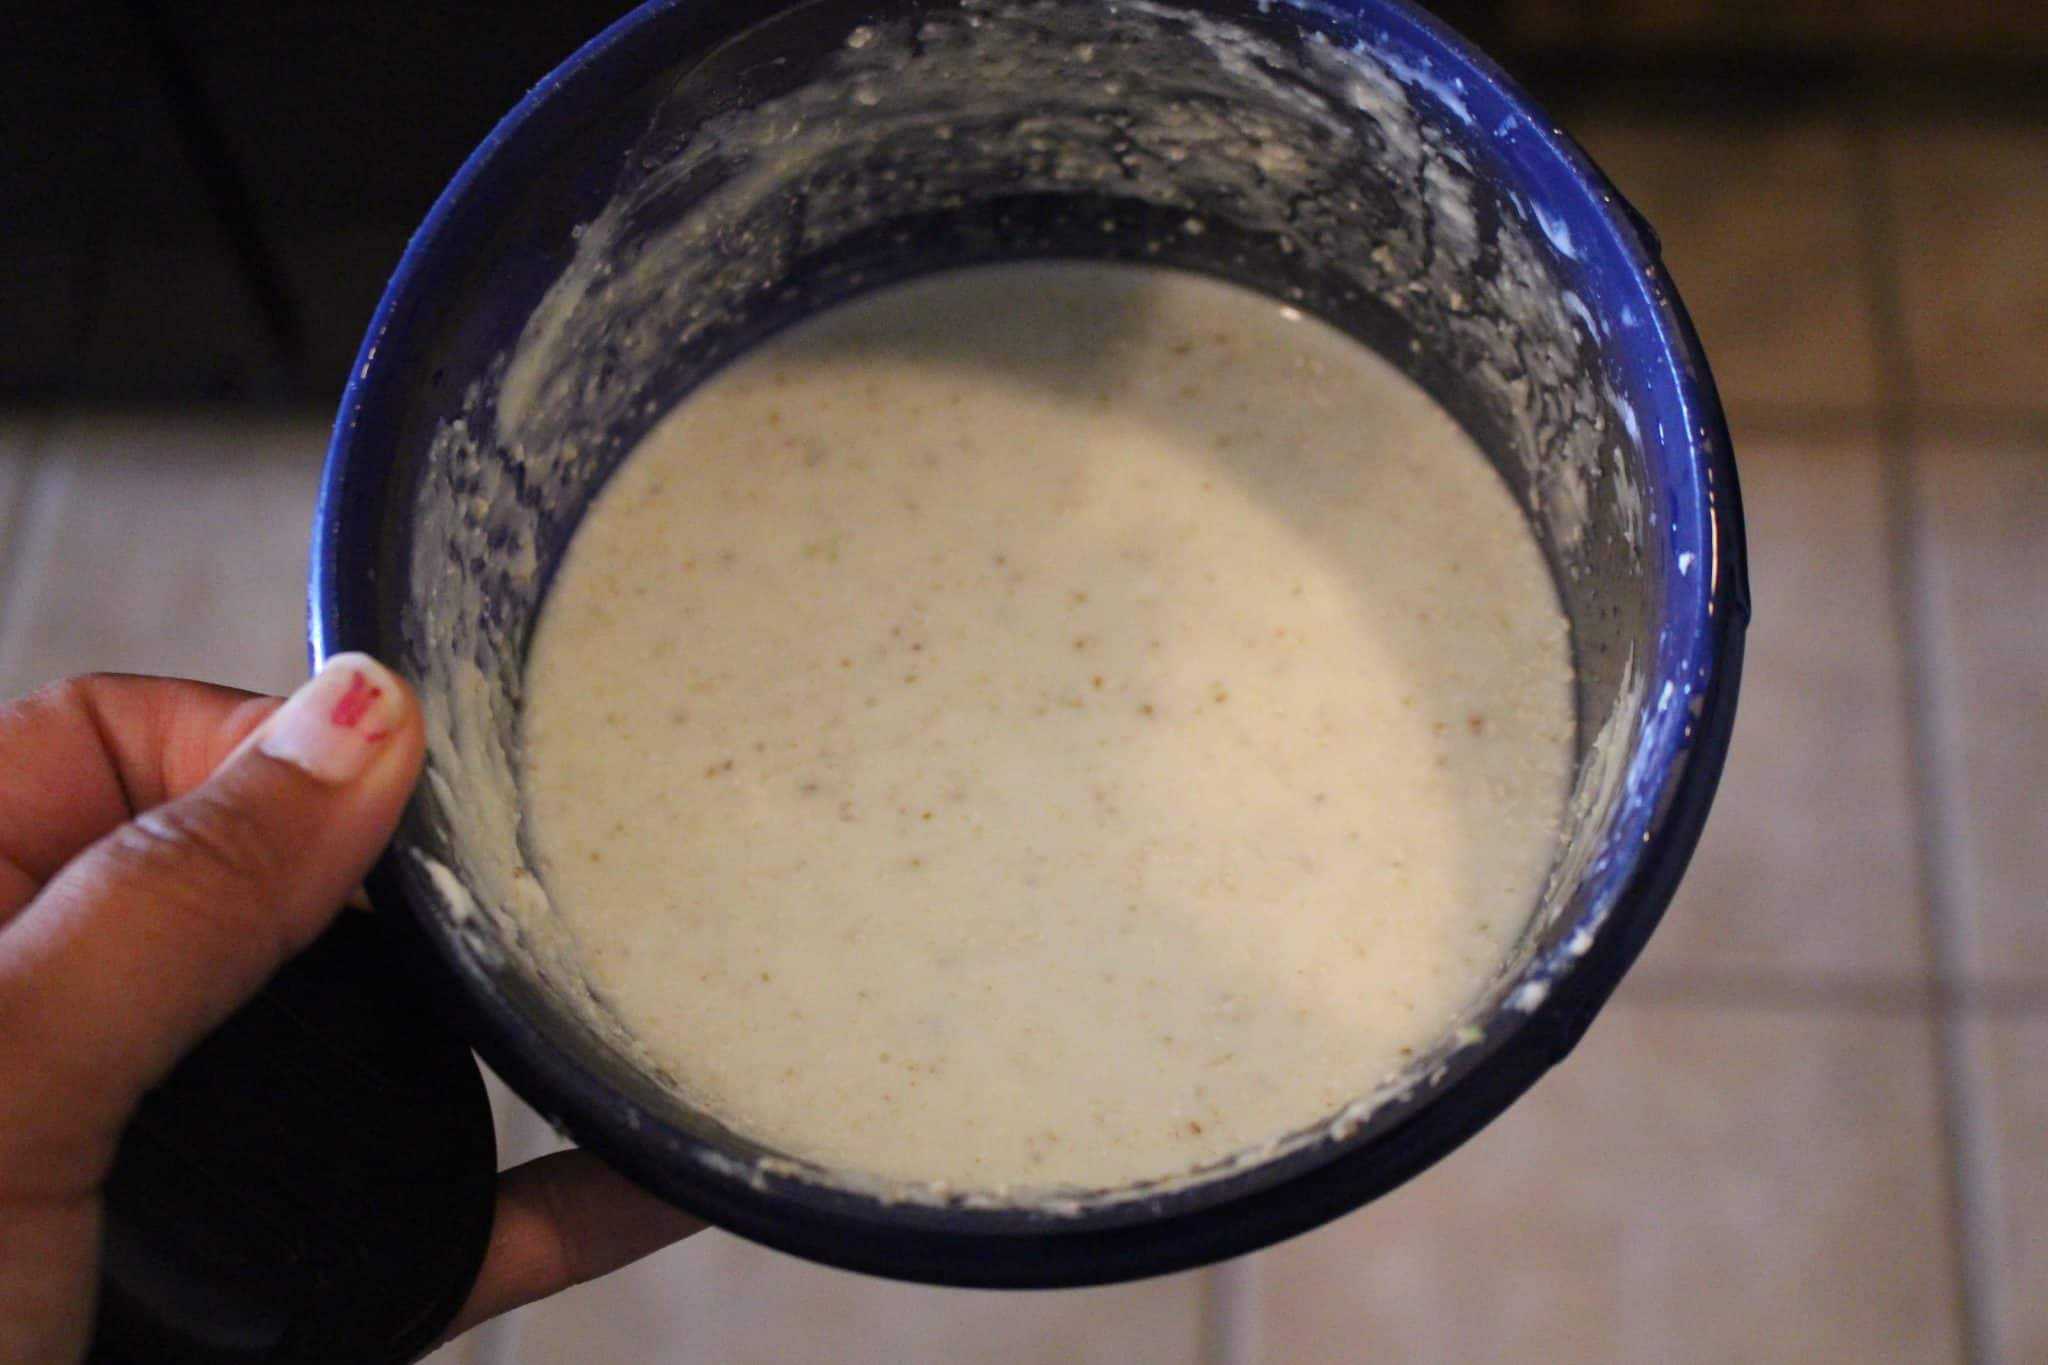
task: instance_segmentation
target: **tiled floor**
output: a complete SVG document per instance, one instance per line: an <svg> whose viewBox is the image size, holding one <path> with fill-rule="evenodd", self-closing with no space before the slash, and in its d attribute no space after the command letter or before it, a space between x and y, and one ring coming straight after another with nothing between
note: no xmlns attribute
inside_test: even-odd
<svg viewBox="0 0 2048 1365"><path fill-rule="evenodd" d="M1883 457L1873 435L1852 427L1840 433L1789 435L1767 431L1737 440L1758 611L1749 636L1738 733L1706 839L1685 882L1686 899L1660 928L1641 966L1646 976L1752 976L1915 980L1922 974L1924 930L1917 888L1902 645L1888 563Z"/></svg>
<svg viewBox="0 0 2048 1365"><path fill-rule="evenodd" d="M1934 411L1985 405L2039 412L2048 387L2048 299L2038 282L2015 277L2030 269L2037 277L2044 258L2043 226L2048 216L2048 128L1986 129L1933 126L1901 131L1884 142L1884 173L1896 198L1899 275L1913 375L1919 394Z"/></svg>
<svg viewBox="0 0 2048 1365"><path fill-rule="evenodd" d="M1846 119L1839 116L1729 120L1705 128L1632 114L1591 116L1570 129L1656 228L1669 266L1707 344L1717 383L1738 429L1746 418L1790 413L1844 416L1869 409L1878 388L1871 299L1862 274L1858 201L1846 189L1854 183L1856 151Z"/></svg>
<svg viewBox="0 0 2048 1365"><path fill-rule="evenodd" d="M1933 683L1947 704L1940 710L1958 817L1946 831L1956 875L1964 965L1977 980L2039 987L2048 977L2048 843L2044 843L2043 775L2048 773L2048 693L2041 673L2048 646L2048 470L2042 433L1974 438L1932 434L1915 442L1912 454L1913 505L1925 551L1923 563Z"/></svg>
<svg viewBox="0 0 2048 1365"><path fill-rule="evenodd" d="M1215 1272L1084 1294L974 1295L893 1286L814 1269L711 1233L628 1272L476 1333L441 1358L478 1365L584 1360L1111 1361L1239 1365L1351 1360L2043 1361L2048 1350L2048 801L2048 286L2041 273L2045 135L1962 125L1898 130L1820 116L1763 123L1587 119L1581 134L1658 225L1728 394L1750 508L1758 611L1737 745L1721 801L1691 877L1637 972L1576 1054L1496 1126L1411 1186L1333 1227ZM303 534L324 433L319 422L162 413L113 419L54 415L0 422L0 692L87 667L181 672L279 690L300 674ZM546 1130L509 1099L501 1105L508 1159L548 1147Z"/></svg>
<svg viewBox="0 0 2048 1365"><path fill-rule="evenodd" d="M1597 1023L1574 1057L1446 1167L1335 1226L1259 1256L1261 1365L1303 1365L1375 1359L1424 1361L1943 1360L1956 1358L1955 1295L1940 1177L1940 1127L1928 1022L1915 1011L1736 1008L1706 1002L1664 1003L1636 990Z"/></svg>

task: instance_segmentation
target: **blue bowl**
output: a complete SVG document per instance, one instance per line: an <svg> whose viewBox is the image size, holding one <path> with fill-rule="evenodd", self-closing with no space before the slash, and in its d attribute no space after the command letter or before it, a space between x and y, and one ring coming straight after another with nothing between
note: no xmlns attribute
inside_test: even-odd
<svg viewBox="0 0 2048 1365"><path fill-rule="evenodd" d="M341 405L318 505L309 589L313 655L363 649L395 662L419 687L433 722L427 776L372 884L482 1056L544 1115L646 1187L746 1237L833 1265L932 1283L1027 1286L1097 1283L1184 1268L1261 1246L1349 1211L1429 1166L1495 1116L1574 1046L1662 915L1701 831L1729 741L1749 607L1735 469L1711 377L1650 232L1594 166L1499 70L1438 23L1398 0L1296 5L1257 0L785 3L647 3L594 40L530 92L465 163L411 243L377 312ZM725 360L794 320L892 280L978 261L1055 257L1157 262L1228 278L1293 302L1372 344L1434 393L1494 459L1548 553L1573 631L1580 736L1578 784L1551 884L1521 948L1452 1036L1408 1073L1265 1153L1174 1181L1015 1203L947 1196L897 1199L762 1148L678 1099L633 1053L533 906L514 781L523 651L552 569L592 494L650 424Z"/></svg>

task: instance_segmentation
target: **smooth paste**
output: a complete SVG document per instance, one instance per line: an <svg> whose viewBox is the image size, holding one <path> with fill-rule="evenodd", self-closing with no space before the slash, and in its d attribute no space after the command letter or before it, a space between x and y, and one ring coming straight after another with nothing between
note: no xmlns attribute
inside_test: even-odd
<svg viewBox="0 0 2048 1365"><path fill-rule="evenodd" d="M1330 1116L1426 1050L1501 971L1542 892L1572 771L1569 633L1542 553L1504 483L1451 417L1389 363L1332 328L1261 296L1186 273L1050 262L953 271L874 293L812 319L747 354L680 403L616 471L577 530L546 600L529 656L520 763L529 845L595 992L688 1099L775 1151L861 1175L969 1191L1113 1187L1187 1172Z"/></svg>

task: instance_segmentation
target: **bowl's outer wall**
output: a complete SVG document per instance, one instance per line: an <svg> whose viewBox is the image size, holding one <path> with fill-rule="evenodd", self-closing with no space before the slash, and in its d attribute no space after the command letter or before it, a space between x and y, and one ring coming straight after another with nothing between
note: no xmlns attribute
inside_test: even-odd
<svg viewBox="0 0 2048 1365"><path fill-rule="evenodd" d="M466 966L446 924L416 899L412 870L388 856L370 882L379 905L407 904L405 960L455 1007L476 1048L511 1085L572 1135L644 1185L732 1230L781 1249L852 1269L933 1283L1048 1286L1099 1283L1184 1268L1252 1249L1322 1223L1402 1183L1477 1132L1575 1044L1654 928L1696 844L1720 773L1732 724L1749 605L1738 489L1724 423L1697 338L1656 256L1654 239L1574 143L1553 129L1500 72L1437 23L1396 0L1357 0L1341 7L1377 42L1429 57L1438 73L1458 73L1472 108L1514 111L1539 132L1513 151L1524 192L1570 223L1584 250L1589 298L1635 300L1655 325L1633 332L1631 363L1654 372L1668 410L1648 413L1682 434L1660 474L1672 538L1705 536L1713 557L1703 590L1667 585L1664 630L1678 644L1659 665L1669 676L1704 679L1686 742L1661 775L1660 812L1592 949L1558 977L1539 1010L1498 1021L1450 1081L1341 1154L1317 1153L1189 1198L1168 1195L1105 1218L983 1214L894 1204L791 1181L749 1182L696 1160L699 1138L660 1121ZM508 345L564 262L572 226L593 216L609 196L616 162L645 126L649 79L762 16L757 4L663 2L625 17L534 88L469 159L413 240L371 325L342 403L316 513L309 607L314 660L348 649L393 652L415 463L463 382L447 357L487 355Z"/></svg>

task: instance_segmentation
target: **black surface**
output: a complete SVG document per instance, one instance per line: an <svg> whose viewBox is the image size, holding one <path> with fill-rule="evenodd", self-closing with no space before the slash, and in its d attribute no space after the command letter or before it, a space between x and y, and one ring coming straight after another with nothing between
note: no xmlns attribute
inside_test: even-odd
<svg viewBox="0 0 2048 1365"><path fill-rule="evenodd" d="M472 1056L400 967L385 925L372 915L346 911L333 929L187 1059L145 1101L120 1148L107 1189L107 1228L99 1316L90 1360L127 1365L328 1362L368 1365L412 1359L438 1336L473 1284L490 1233L496 1154L488 1102Z"/></svg>
<svg viewBox="0 0 2048 1365"><path fill-rule="evenodd" d="M556 0L519 6L455 0L424 7L394 0L10 0L0 17L0 244L11 267L0 275L0 395L17 402L191 398L332 401L405 237L469 150L527 87L628 7L622 0ZM1800 26L1762 6L1736 5L1691 15L1662 36L1602 0L1519 6L1507 0L1438 0L1428 7L1508 66L1566 123L1603 102L1670 117L1725 118L1731 109L1784 117L1821 106L2042 119L2048 112L2040 38L1999 40L1990 24L1957 23L1934 45L1850 16Z"/></svg>

